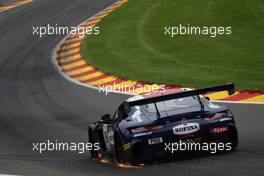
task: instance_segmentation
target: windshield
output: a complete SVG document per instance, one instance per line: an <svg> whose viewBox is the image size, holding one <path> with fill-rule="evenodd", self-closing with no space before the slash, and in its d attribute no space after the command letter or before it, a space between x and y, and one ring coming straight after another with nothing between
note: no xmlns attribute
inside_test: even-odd
<svg viewBox="0 0 264 176"><path fill-rule="evenodd" d="M183 98L175 99L170 100L156 103L158 110L161 116L162 117L167 116L180 114L199 111L201 110L201 104L200 104L198 96L193 96L191 97L187 97ZM150 114L156 115L157 113L154 102L150 104L140 106L140 109ZM207 100L201 96L200 95L201 100L203 103Z"/></svg>

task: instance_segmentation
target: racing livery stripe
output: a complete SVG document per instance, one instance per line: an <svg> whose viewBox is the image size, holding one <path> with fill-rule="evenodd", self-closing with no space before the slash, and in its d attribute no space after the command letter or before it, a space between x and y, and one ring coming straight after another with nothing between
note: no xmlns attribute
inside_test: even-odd
<svg viewBox="0 0 264 176"><path fill-rule="evenodd" d="M80 48L81 43L85 38L85 36L76 35L70 34L72 35L67 36L60 46L57 51L57 62L63 72L71 78L85 84L99 88L99 89L109 87L111 86L111 90L133 94L144 94L149 93L149 86L152 86L152 91L158 91L151 94L160 94L159 90L165 90L166 93L178 92L184 90L180 86L174 85L167 85L163 88L161 85L153 84L145 82L132 80L127 80L123 78L114 76L103 72L98 69L87 63L81 55ZM264 96L262 92L254 92L250 91L236 92L230 97L226 91L207 94L207 96L212 100L234 101L255 102L264 102ZM122 5L129 0L122 0L117 2L112 5L86 21L78 27L93 27L106 16L114 10Z"/></svg>

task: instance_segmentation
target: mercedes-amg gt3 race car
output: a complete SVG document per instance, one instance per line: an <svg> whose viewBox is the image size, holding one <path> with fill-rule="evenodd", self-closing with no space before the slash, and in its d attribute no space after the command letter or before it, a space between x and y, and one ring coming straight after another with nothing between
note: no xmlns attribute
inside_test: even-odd
<svg viewBox="0 0 264 176"><path fill-rule="evenodd" d="M225 144L230 143L230 148L235 148L238 144L238 135L233 115L229 109L222 105L210 102L209 98L201 95L213 92L224 91L228 91L229 95L234 94L235 90L234 84L225 85L195 90L188 90L180 92L147 97L137 96L130 98L122 103L112 117L108 114L102 116L100 121L90 124L88 132L89 140L92 144L99 143L100 149L91 151L91 157L95 158L99 158L103 157L112 158L119 163L141 164L154 160L161 156L172 155L169 144L174 144L179 141L203 143L221 142Z"/></svg>

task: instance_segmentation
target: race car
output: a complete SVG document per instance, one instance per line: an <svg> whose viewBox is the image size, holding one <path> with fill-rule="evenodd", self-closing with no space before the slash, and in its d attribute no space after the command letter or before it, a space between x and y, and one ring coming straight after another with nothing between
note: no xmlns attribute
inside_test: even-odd
<svg viewBox="0 0 264 176"><path fill-rule="evenodd" d="M232 112L225 106L211 102L209 98L203 95L210 93L221 91L228 91L229 95L235 94L235 87L233 83L224 85L201 89L192 90L186 89L180 92L150 96L146 97L139 95L130 98L122 103L112 117L108 114L102 116L100 120L89 125L88 135L89 137L89 142L93 144L98 143L100 150L91 150L91 158L100 158L104 157L111 158L119 163L141 164L153 161L162 156L173 155L171 151L167 150L168 144L174 144L180 141L189 142L194 141L200 144L205 143L219 143L221 142L225 144L229 143L233 150L238 144L238 135L237 130Z"/></svg>

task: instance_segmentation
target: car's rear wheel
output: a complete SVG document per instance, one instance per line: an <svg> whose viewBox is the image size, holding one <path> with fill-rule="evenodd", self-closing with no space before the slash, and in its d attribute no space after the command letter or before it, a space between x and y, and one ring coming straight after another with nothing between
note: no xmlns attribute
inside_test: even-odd
<svg viewBox="0 0 264 176"><path fill-rule="evenodd" d="M116 159L118 163L126 163L125 154L125 150L124 152L123 145L121 139L121 138L117 133L115 136L115 153Z"/></svg>
<svg viewBox="0 0 264 176"><path fill-rule="evenodd" d="M231 146L232 150L236 148L238 145L238 133L236 127L234 127L234 129L230 135L229 137L231 142Z"/></svg>

